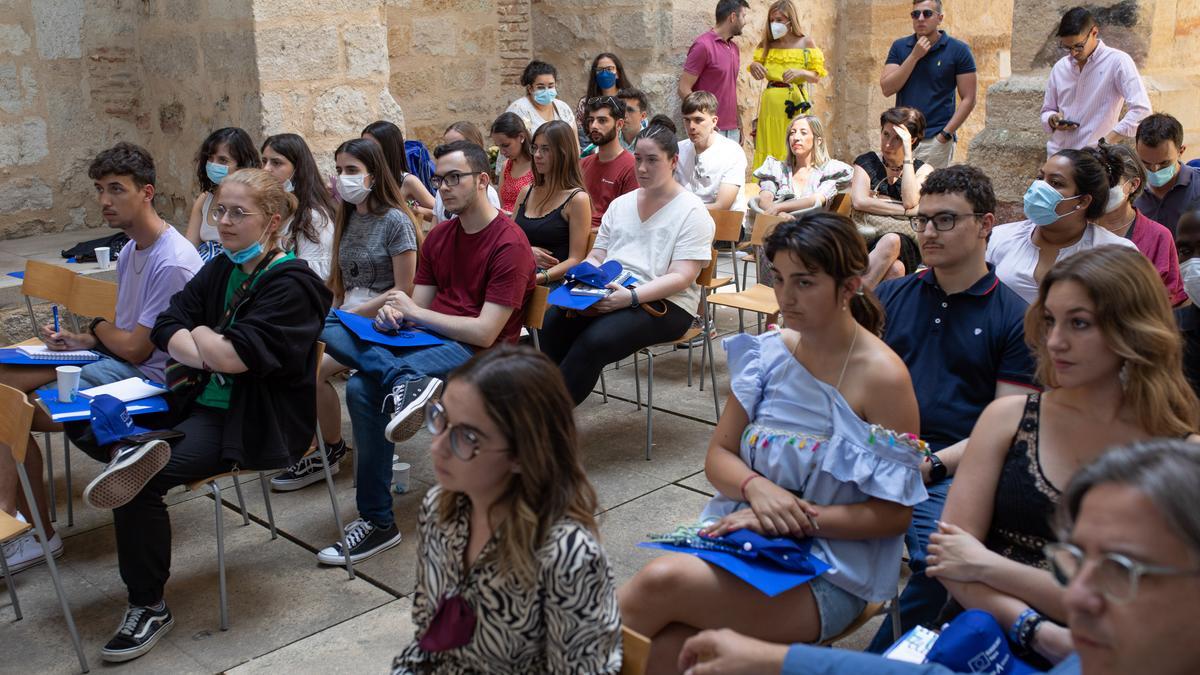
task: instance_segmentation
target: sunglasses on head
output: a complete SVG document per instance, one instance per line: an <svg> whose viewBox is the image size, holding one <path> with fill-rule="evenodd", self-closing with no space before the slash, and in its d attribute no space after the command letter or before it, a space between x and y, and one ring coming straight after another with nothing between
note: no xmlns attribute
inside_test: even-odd
<svg viewBox="0 0 1200 675"><path fill-rule="evenodd" d="M914 10L910 12L910 17L915 20L922 18L929 19L936 15L936 11L929 9L924 9L920 10Z"/></svg>

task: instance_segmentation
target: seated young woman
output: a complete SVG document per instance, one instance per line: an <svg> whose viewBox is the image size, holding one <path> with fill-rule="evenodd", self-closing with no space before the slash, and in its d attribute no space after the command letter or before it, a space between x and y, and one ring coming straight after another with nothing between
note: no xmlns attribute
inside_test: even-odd
<svg viewBox="0 0 1200 675"><path fill-rule="evenodd" d="M608 260L616 260L637 279L637 288L611 286L614 291L581 314L555 307L548 310L541 335L541 349L559 365L575 404L581 403L591 393L605 365L622 359L647 346L677 340L692 326L701 296L696 277L712 258L712 241L715 225L702 200L675 181L678 147L674 134L661 126L651 126L639 134L635 158L638 189L613 200L604 214L594 246L586 260L597 267Z"/></svg>
<svg viewBox="0 0 1200 675"><path fill-rule="evenodd" d="M622 615L627 626L653 639L648 673L675 672L677 654L684 640L697 631L724 626L766 641L816 642L838 634L870 603L895 596L903 545L913 505L927 498L918 467L925 457L909 435L918 433L918 406L906 366L878 336L883 322L882 308L860 279L868 264L865 243L847 218L821 211L778 225L765 241L785 329L756 336L744 334L725 340L733 389L709 447L704 470L718 493L702 512L707 534L720 535L745 527L764 535L813 538L812 553L836 570L771 598L729 573L691 555L669 553L651 562L618 591Z"/></svg>
<svg viewBox="0 0 1200 675"><path fill-rule="evenodd" d="M393 661L393 675L416 673L618 673L621 668L621 630L612 571L597 538L596 495L583 470L570 397L555 367L547 358L531 349L501 344L477 354L448 376L442 398L425 407L426 425L434 435L430 451L437 483L425 496L420 512L417 574L412 613L416 638Z"/></svg>
<svg viewBox="0 0 1200 675"><path fill-rule="evenodd" d="M940 533L932 534L927 550L927 574L942 581L960 607L986 610L1008 629L1020 656L1057 663L1072 650L1061 588L1052 575L1042 549L1055 538L1053 516L1065 487L1078 469L1094 461L1109 448L1155 437L1200 439L1200 403L1182 376L1181 341L1158 273L1145 257L1131 247L1103 246L1064 258L1048 272L1025 318L1025 336L1038 361L1037 378L1047 386L1046 393L998 398L983 411L972 433L946 502Z"/></svg>
<svg viewBox="0 0 1200 675"><path fill-rule="evenodd" d="M519 192L514 219L529 239L537 266L536 279L539 284L552 284L560 281L569 269L584 258L591 225L591 200L584 188L574 127L559 119L541 125L532 137L534 182Z"/></svg>
<svg viewBox="0 0 1200 675"><path fill-rule="evenodd" d="M907 216L916 215L921 185L934 168L913 156L924 135L926 123L924 116L919 110L909 107L894 107L882 112L880 119L880 151L868 152L855 158L850 193L854 221L866 235L878 236L891 231L912 238Z"/></svg>
<svg viewBox="0 0 1200 675"><path fill-rule="evenodd" d="M297 202L274 177L261 169L242 169L225 177L214 196L213 207L224 254L204 266L171 300L169 307L159 315L150 335L152 342L181 364L209 373L193 403L171 415L183 418L172 427L183 436L175 441L153 440L137 445L98 447L90 431L74 437L78 447L108 465L84 490L84 500L95 508L112 509L120 573L128 591L129 606L116 634L100 652L105 661L126 661L148 652L174 623L163 597L171 560L171 524L164 495L172 487L236 469L258 470L283 468L306 453L315 430L316 341L333 294L306 263L279 249L281 224L296 210Z"/></svg>
<svg viewBox="0 0 1200 675"><path fill-rule="evenodd" d="M752 173L761 188L758 196L749 203L752 209L771 215L794 214L816 208L826 208L838 192L850 184L852 168L843 162L831 158L822 124L817 116L801 115L792 119L787 130L788 157L783 160L770 156Z"/></svg>

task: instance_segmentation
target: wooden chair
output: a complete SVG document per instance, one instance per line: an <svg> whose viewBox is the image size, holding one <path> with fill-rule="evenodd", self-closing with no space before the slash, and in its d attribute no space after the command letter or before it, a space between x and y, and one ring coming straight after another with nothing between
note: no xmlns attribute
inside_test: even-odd
<svg viewBox="0 0 1200 675"><path fill-rule="evenodd" d="M15 463L20 483L31 512L32 525L21 522L0 510L0 542L6 542L24 534L34 527L41 543L42 549L81 668L85 674L90 671L63 587L57 565L49 546L49 541L33 493L29 477L24 464L34 409L24 393L4 385L0 385L0 432L0 453L6 447L11 453ZM22 616L14 582L4 557L0 554L0 569L3 573L17 620L21 620Z"/></svg>
<svg viewBox="0 0 1200 675"><path fill-rule="evenodd" d="M778 306L775 301L773 288L757 282L755 285L733 294L725 293L714 295L709 301L709 305L728 306L739 310L739 331L744 331L743 311L751 311L761 315L778 314ZM764 214L756 214L749 244L752 247L761 247L766 238L778 223L790 221L788 216L771 216ZM746 279L745 263L744 262L742 277ZM755 261L753 254L748 262Z"/></svg>
<svg viewBox="0 0 1200 675"><path fill-rule="evenodd" d="M850 217L852 209L850 197L848 192L840 192L832 199L828 207L828 211Z"/></svg>
<svg viewBox="0 0 1200 675"><path fill-rule="evenodd" d="M622 647L623 657L620 675L645 675L651 646L651 640L645 636L625 626L622 626Z"/></svg>
<svg viewBox="0 0 1200 675"><path fill-rule="evenodd" d="M77 317L101 317L114 322L118 288L116 283L100 280L80 275L75 278L66 304L71 313Z"/></svg>
<svg viewBox="0 0 1200 675"><path fill-rule="evenodd" d="M715 226L714 243L728 243L731 262L733 263L733 277L714 277L709 290L711 291L729 284L731 280L737 290L741 290L742 286L737 270L736 249L742 233L742 224L746 214L741 211L718 210L709 212L714 220Z"/></svg>
<svg viewBox="0 0 1200 675"><path fill-rule="evenodd" d="M545 316L548 306L548 297L550 290L547 286L536 285L527 300L524 312L523 324L530 334L535 349L540 350L539 332L543 325Z"/></svg>

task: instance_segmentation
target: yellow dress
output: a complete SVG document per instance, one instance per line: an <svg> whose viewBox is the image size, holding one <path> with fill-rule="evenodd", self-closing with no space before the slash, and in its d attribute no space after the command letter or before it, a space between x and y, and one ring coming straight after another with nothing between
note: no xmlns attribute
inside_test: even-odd
<svg viewBox="0 0 1200 675"><path fill-rule="evenodd" d="M811 111L811 85L804 81L794 81L788 88L767 86L762 95L758 117L753 168L758 168L769 155L784 161L789 156L786 139L788 123L793 117ZM820 78L827 75L823 54L819 48L801 48L771 49L764 64L762 58L762 48L755 49L754 62L763 63L766 69L768 82L782 82L784 71L791 69L813 70Z"/></svg>

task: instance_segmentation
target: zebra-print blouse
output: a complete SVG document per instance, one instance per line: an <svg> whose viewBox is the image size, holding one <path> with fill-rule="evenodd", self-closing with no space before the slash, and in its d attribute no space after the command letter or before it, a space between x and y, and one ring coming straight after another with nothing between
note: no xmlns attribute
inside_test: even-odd
<svg viewBox="0 0 1200 675"><path fill-rule="evenodd" d="M437 500L442 488L435 486L426 494L419 516L418 566L412 613L415 633L414 640L393 661L393 675L437 673L455 674L476 673L619 673L621 665L621 627L612 572L604 552L591 532L572 520L563 519L554 526L536 556L538 569L535 589L520 586L513 575L500 571L495 554L496 536L489 540L473 566L464 571L464 556L469 536L469 502L460 496L458 511L449 523L438 522ZM478 617L474 634L469 644L439 653L424 652L417 644L433 617L440 598L460 593Z"/></svg>

